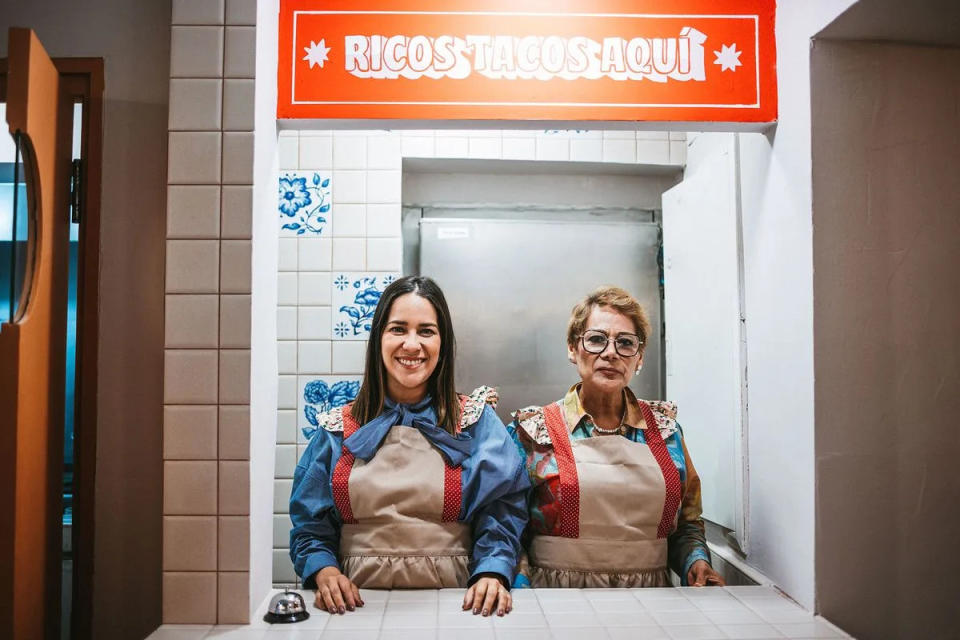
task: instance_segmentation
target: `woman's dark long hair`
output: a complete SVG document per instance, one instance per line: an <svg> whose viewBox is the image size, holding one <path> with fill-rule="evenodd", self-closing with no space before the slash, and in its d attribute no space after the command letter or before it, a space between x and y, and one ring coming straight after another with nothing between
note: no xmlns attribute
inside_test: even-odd
<svg viewBox="0 0 960 640"><path fill-rule="evenodd" d="M362 426L383 412L386 391L387 375L381 352L381 341L393 302L402 295L414 293L430 301L436 313L441 343L436 368L428 380L428 392L432 397L437 417L437 424L452 434L456 433L460 409L454 378L456 343L448 306L440 288L431 278L419 276L406 276L395 281L386 287L379 301L372 321L370 337L367 346L363 382L350 412Z"/></svg>

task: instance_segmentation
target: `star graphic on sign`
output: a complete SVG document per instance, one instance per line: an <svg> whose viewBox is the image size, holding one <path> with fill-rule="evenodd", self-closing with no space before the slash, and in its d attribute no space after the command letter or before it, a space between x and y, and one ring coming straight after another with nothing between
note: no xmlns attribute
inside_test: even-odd
<svg viewBox="0 0 960 640"><path fill-rule="evenodd" d="M330 48L325 46L325 40L321 39L318 43L311 40L310 47L303 47L307 55L301 59L309 62L309 68L312 69L316 65L323 69L324 64L328 59L328 55Z"/></svg>
<svg viewBox="0 0 960 640"><path fill-rule="evenodd" d="M721 71L731 70L736 72L736 67L743 65L739 60L742 51L736 51L736 43L729 45L722 45L720 51L713 51L716 57L714 64L721 64Z"/></svg>

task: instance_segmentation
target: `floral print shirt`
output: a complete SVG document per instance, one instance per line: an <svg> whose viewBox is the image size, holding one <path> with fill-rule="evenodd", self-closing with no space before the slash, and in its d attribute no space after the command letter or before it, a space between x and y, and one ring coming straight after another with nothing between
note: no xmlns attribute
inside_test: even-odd
<svg viewBox="0 0 960 640"><path fill-rule="evenodd" d="M700 481L684 442L681 429L676 421L676 407L672 402L648 401L668 450L679 472L682 492L677 527L668 539L668 564L681 578L682 583L686 586L686 575L693 563L701 559L710 562L710 555L706 544L704 524L702 518ZM526 463L528 473L533 486L529 503L529 521L527 535L560 535L559 510L559 470L540 407L528 407L514 413L514 421L508 425L508 429ZM570 389L561 402L563 412L572 441L593 437L596 424L580 403L578 383ZM645 432L647 428L635 396L629 388L625 388L626 412L622 422L624 437L639 443L646 443ZM526 579L522 565L515 586L523 586Z"/></svg>

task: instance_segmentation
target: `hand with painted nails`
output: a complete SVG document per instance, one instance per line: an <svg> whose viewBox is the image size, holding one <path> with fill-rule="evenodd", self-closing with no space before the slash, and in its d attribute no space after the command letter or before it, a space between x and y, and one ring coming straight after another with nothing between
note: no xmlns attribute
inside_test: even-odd
<svg viewBox="0 0 960 640"><path fill-rule="evenodd" d="M343 614L347 611L354 611L356 607L362 607L364 603L360 595L358 587L336 567L329 566L320 570L315 577L317 585L315 601L315 606L332 614Z"/></svg>
<svg viewBox="0 0 960 640"><path fill-rule="evenodd" d="M707 586L724 586L725 582L721 575L714 570L705 560L697 560L690 568L687 574L687 584L690 586L700 587Z"/></svg>
<svg viewBox="0 0 960 640"><path fill-rule="evenodd" d="M489 574L481 577L467 590L463 601L463 610L472 609L474 615L478 614L488 616L495 611L498 616L503 616L512 610L512 598L508 589L504 587L499 577Z"/></svg>

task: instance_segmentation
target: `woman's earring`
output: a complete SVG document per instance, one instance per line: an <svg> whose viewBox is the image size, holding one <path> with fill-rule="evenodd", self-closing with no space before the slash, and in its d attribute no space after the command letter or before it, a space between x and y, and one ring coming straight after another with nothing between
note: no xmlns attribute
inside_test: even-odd
<svg viewBox="0 0 960 640"><path fill-rule="evenodd" d="M635 372L635 375L639 375L642 368L642 365L641 365L639 366L638 366Z"/></svg>

